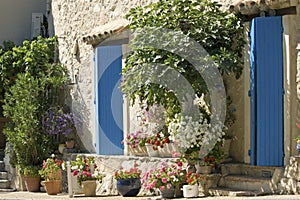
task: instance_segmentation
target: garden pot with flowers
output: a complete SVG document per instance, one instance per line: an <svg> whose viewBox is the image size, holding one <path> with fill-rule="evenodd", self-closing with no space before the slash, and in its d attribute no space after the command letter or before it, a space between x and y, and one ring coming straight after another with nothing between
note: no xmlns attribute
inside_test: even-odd
<svg viewBox="0 0 300 200"><path fill-rule="evenodd" d="M119 193L123 196L137 196L141 188L141 182L140 180L141 170L139 169L137 164L134 164L134 167L129 169L130 170L126 170L121 167L120 170L119 170L114 173L114 177L117 181L117 189Z"/></svg>
<svg viewBox="0 0 300 200"><path fill-rule="evenodd" d="M179 185L181 184L184 177L184 175L182 167L182 164L179 160L176 166L176 164L171 164L169 167L166 163L162 162L160 166L149 170L149 171L145 172L142 179L143 186L148 190L154 189L158 189L162 198L174 198L175 190L175 186Z"/></svg>
<svg viewBox="0 0 300 200"><path fill-rule="evenodd" d="M197 197L199 194L199 188L198 183L200 175L197 173L188 172L186 175L186 181L187 185L183 185L183 189L182 187L183 192L183 196L188 198L191 197Z"/></svg>
<svg viewBox="0 0 300 200"><path fill-rule="evenodd" d="M41 177L45 179L44 186L45 184L45 189L48 195L55 195L61 192L62 190L62 165L63 161L58 159L57 160L53 154L50 159L49 157L48 159L43 161L43 165L41 170L39 170L39 175L40 173Z"/></svg>
<svg viewBox="0 0 300 200"><path fill-rule="evenodd" d="M63 142L66 144L60 144L59 147L59 152L63 154L64 147L70 149L74 148L74 143L75 145L74 139L76 134L75 121L75 117L72 113L68 112L64 112L63 108L59 107L52 107L47 110L47 111L43 117L42 123L45 130L49 135L53 136L53 140L55 140L58 142Z"/></svg>
<svg viewBox="0 0 300 200"><path fill-rule="evenodd" d="M76 160L71 162L71 165L72 175L78 178L77 179L78 184L82 187L82 191L85 195L86 196L96 196L96 193L97 181L101 181L103 177L103 175L97 170L97 166L94 161L94 157L90 156L89 157L85 157L81 155L77 155Z"/></svg>
<svg viewBox="0 0 300 200"><path fill-rule="evenodd" d="M146 133L144 133L140 130L134 133L127 134L125 139L121 142L124 144L125 142L126 146L127 144L128 150L129 155L136 156L146 156L147 154L147 150L145 145L147 136L146 137Z"/></svg>

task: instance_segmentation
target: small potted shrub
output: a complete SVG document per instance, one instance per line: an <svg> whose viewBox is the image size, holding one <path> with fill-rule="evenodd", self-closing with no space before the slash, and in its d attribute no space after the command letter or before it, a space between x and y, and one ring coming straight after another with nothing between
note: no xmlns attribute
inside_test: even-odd
<svg viewBox="0 0 300 200"><path fill-rule="evenodd" d="M97 182L95 181L101 181L103 177L103 176L97 169L97 165L95 164L94 157L92 156L85 157L81 155L76 156L76 160L71 162L71 166L72 174L73 176L77 177L77 181L78 183L82 188L83 193L87 196L96 196L96 190Z"/></svg>
<svg viewBox="0 0 300 200"><path fill-rule="evenodd" d="M198 182L200 177L201 176L197 173L188 172L186 175L186 181L187 185L183 185L183 196L187 198L193 197L197 197L199 195Z"/></svg>
<svg viewBox="0 0 300 200"><path fill-rule="evenodd" d="M45 179L45 181L44 183L47 194L51 195L55 195L61 192L62 188L62 167L63 161L58 159L57 160L53 154L52 157L48 158L48 159L43 161L43 165L41 170L39 170L39 175L40 173L41 177Z"/></svg>

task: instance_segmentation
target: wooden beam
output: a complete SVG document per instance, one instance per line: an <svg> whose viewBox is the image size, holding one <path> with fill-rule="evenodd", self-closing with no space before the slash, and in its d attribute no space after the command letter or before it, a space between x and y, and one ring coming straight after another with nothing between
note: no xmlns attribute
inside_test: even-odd
<svg viewBox="0 0 300 200"><path fill-rule="evenodd" d="M275 15L273 16L277 16L292 15L296 15L297 13L296 5L291 7L286 8L278 9L273 10L275 11ZM261 16L260 15L260 13L254 13L256 14L246 15L246 21L251 21L253 18ZM268 16L272 16L270 14L271 12L266 11L265 14L266 18Z"/></svg>

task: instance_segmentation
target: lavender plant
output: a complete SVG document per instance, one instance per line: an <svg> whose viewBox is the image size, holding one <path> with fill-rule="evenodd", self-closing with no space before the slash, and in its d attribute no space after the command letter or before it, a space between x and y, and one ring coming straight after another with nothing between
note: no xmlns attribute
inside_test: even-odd
<svg viewBox="0 0 300 200"><path fill-rule="evenodd" d="M48 109L44 116L42 121L44 129L49 135L63 135L67 138L72 139L73 134L76 130L75 125L75 117L73 113L69 112L64 112L62 108L60 107L53 107L49 109Z"/></svg>

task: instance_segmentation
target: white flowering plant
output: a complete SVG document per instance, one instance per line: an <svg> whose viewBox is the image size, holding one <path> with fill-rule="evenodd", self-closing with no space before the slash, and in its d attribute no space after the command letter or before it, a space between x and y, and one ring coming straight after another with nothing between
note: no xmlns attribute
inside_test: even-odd
<svg viewBox="0 0 300 200"><path fill-rule="evenodd" d="M210 113L208 108L204 101L203 97L197 99L196 103L199 105L200 110L199 115L197 118L193 116L186 115L176 114L174 119L170 122L168 126L168 130L170 137L177 145L181 154L181 157L191 162L196 162L202 157L208 154L214 147L216 143L221 141L225 133L223 131L223 125L218 119L214 119L214 125L212 128L210 118Z"/></svg>

